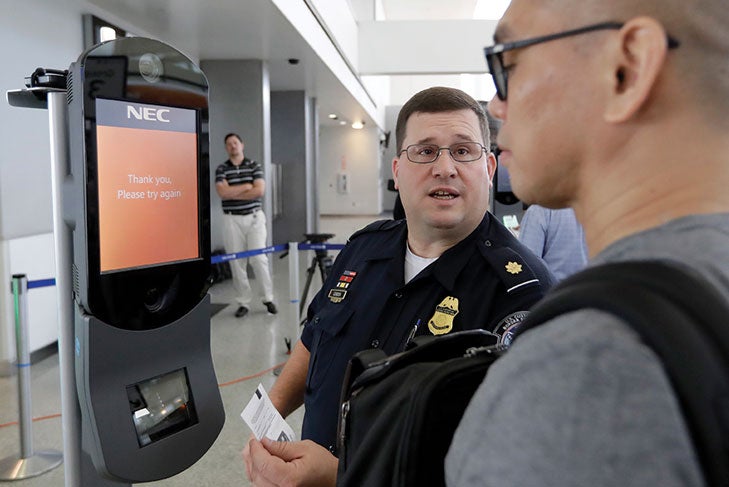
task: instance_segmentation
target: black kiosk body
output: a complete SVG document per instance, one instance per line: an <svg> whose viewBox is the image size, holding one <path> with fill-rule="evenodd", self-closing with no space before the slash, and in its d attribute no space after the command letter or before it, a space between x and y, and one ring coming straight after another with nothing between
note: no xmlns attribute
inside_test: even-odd
<svg viewBox="0 0 729 487"><path fill-rule="evenodd" d="M124 38L100 44L84 52L69 69L67 99L72 180L64 211L73 228L73 286L75 298L75 352L77 389L82 416L82 448L102 477L121 482L144 482L173 476L196 462L215 441L224 423L224 412L210 353L210 300L206 290L210 266L210 201L207 126L207 80L201 71L185 56L165 43L143 38Z"/></svg>

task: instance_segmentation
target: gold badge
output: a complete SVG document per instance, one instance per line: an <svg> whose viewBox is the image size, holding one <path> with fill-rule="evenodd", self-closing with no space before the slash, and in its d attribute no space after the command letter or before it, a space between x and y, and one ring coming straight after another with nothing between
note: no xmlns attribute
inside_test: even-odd
<svg viewBox="0 0 729 487"><path fill-rule="evenodd" d="M522 270L522 265L515 262L508 262L505 267L507 272L511 273L512 274L518 274L523 271Z"/></svg>
<svg viewBox="0 0 729 487"><path fill-rule="evenodd" d="M433 335L441 335L449 333L453 328L453 320L459 311L458 306L459 302L457 297L446 296L436 308L434 314L430 319L428 323L428 328Z"/></svg>
<svg viewBox="0 0 729 487"><path fill-rule="evenodd" d="M336 289L330 289L328 296L331 302L336 303L338 303L342 301L346 296L347 292L346 290Z"/></svg>

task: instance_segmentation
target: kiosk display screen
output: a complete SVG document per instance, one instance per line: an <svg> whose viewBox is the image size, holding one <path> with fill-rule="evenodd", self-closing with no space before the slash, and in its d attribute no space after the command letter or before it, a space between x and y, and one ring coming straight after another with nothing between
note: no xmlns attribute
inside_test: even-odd
<svg viewBox="0 0 729 487"><path fill-rule="evenodd" d="M198 154L195 110L97 98L96 102L100 273L106 273L186 261L200 258L198 211Z"/></svg>

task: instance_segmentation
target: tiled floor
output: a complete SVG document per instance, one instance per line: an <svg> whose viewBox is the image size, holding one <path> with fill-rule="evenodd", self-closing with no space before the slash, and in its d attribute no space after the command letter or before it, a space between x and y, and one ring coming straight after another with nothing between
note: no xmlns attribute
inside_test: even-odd
<svg viewBox="0 0 729 487"><path fill-rule="evenodd" d="M274 254L271 260L279 310L277 315L268 314L263 305L255 306L245 318L237 319L233 315L237 305L230 304L211 319L213 358L219 385L245 377L247 379L228 385L222 385L221 392L226 413L226 423L217 441L202 459L187 470L171 478L146 484L152 486L176 487L205 486L248 486L240 452L250 432L239 415L259 383L270 389L276 377L268 370L287 359L285 337L295 337L298 332L294 306L288 302L288 262ZM62 450L58 364L57 354L32 365L31 373L33 417L38 418L32 425L33 446L35 450L53 449ZM4 425L18 420L17 380L14 376L0 379L0 459L20 453L18 425ZM320 233L335 233L332 243L344 243L349 235L366 224L380 217L321 217ZM29 479L16 481L11 484L19 487L64 486L63 465L43 475ZM234 294L230 280L211 287L212 303L232 303ZM303 407L288 418L298 435L303 417ZM300 280L303 287L304 270L312 258L303 252L300 256ZM320 286L320 279L316 275L312 286Z"/></svg>

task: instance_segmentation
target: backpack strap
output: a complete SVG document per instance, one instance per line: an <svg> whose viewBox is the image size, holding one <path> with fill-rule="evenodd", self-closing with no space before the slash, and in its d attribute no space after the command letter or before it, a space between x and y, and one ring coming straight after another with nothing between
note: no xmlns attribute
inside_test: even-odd
<svg viewBox="0 0 729 487"><path fill-rule="evenodd" d="M388 356L382 349L368 349L355 353L348 363L344 378L340 396L340 406L348 399L353 390L394 371L418 362L435 361L441 362L453 358L463 356L468 350L497 345L499 337L485 330L478 329L462 331L439 337L428 335L416 337L408 350Z"/></svg>
<svg viewBox="0 0 729 487"><path fill-rule="evenodd" d="M729 485L729 306L723 296L696 271L680 263L656 260L612 263L589 268L563 281L535 306L520 328L519 336L525 331L562 314L586 308L593 308L611 313L630 325L645 344L651 348L661 361L680 404L708 485Z"/></svg>

